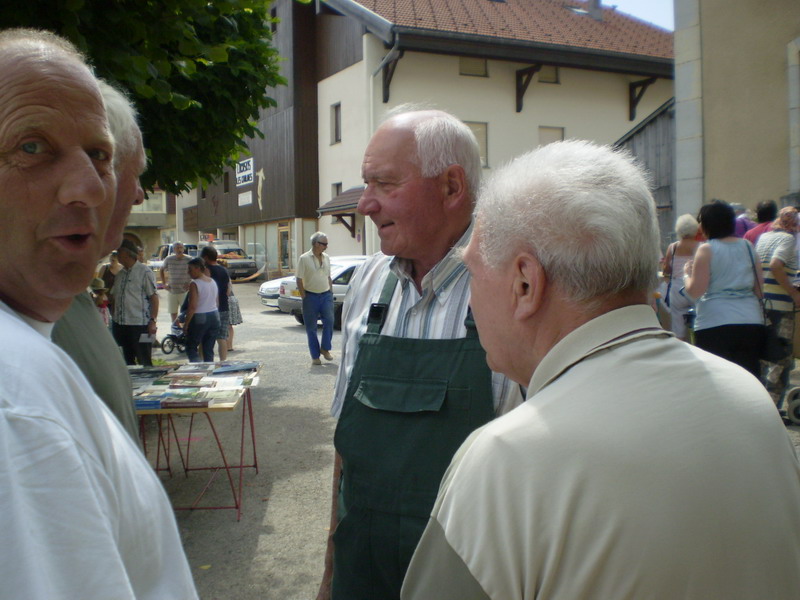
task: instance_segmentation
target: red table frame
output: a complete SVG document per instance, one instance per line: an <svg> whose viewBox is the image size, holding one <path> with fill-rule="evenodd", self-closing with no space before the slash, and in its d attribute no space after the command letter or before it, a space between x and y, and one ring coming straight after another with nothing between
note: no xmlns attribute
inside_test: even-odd
<svg viewBox="0 0 800 600"><path fill-rule="evenodd" d="M250 388L244 388L242 395L234 402L220 403L205 407L157 409L144 409L136 411L140 418L140 434L145 455L147 450L144 421L147 416L157 416L158 436L156 460L156 471L167 470L172 477L170 461L171 449L171 439L174 439L185 475L188 477L189 471L213 471L210 478L191 505L174 507L175 510L210 510L233 509L237 510L237 521L241 519L243 492L243 473L245 468L254 468L258 474L258 466L255 429L252 398ZM190 466L191 436L194 420L196 414L204 414L212 431L224 465L196 467ZM239 404L243 399L240 439L239 465L229 465L223 446L210 413L221 412L232 412ZM199 503L222 468L226 472L233 498L233 505L219 506L200 506ZM191 414L185 456L180 444L173 416ZM246 438L245 430L248 417L253 455L253 464L244 464L245 442ZM231 470L238 470L238 491L233 478ZM167 466L161 468L160 463L162 453ZM164 416L167 420L165 437L164 430Z"/></svg>

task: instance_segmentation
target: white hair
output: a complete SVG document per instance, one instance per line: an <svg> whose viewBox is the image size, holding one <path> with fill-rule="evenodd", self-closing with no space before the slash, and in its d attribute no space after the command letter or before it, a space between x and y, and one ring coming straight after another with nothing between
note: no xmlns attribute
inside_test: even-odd
<svg viewBox="0 0 800 600"><path fill-rule="evenodd" d="M542 266L549 280L559 286L568 299L580 304L587 304L626 291L649 291L655 287L659 250L659 233L654 202L645 173L626 152L584 141L574 140L554 143L524 154L495 172L480 193L475 214L479 229L479 249L484 261L493 269L512 259L512 253L523 250L532 252Z"/></svg>
<svg viewBox="0 0 800 600"><path fill-rule="evenodd" d="M118 168L120 161L126 161L133 157L138 149L141 137L137 122L137 114L133 104L126 95L115 87L102 80L97 80L106 110L110 130L115 142L114 166Z"/></svg>
<svg viewBox="0 0 800 600"><path fill-rule="evenodd" d="M699 229L699 224L693 215L687 213L687 214L680 215L676 221L675 230L676 235L679 240L685 238L694 237L697 233Z"/></svg>
<svg viewBox="0 0 800 600"><path fill-rule="evenodd" d="M310 236L310 242L312 246L320 240L320 239L329 237L322 231L318 231L316 232Z"/></svg>
<svg viewBox="0 0 800 600"><path fill-rule="evenodd" d="M416 153L416 163L423 177L436 177L452 165L458 164L464 169L466 181L470 198L474 199L479 188L482 172L479 145L471 129L454 115L440 109L420 108L416 105L406 104L397 107L388 113L386 121L394 119L409 119L411 129L415 137Z"/></svg>

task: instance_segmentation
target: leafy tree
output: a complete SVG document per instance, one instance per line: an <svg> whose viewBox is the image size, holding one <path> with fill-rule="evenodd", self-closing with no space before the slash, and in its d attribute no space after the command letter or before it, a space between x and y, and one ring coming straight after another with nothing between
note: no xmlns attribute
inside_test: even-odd
<svg viewBox="0 0 800 600"><path fill-rule="evenodd" d="M233 164L239 151L246 151L245 139L263 135L256 128L259 110L276 104L268 89L286 83L279 73L277 51L271 46L271 21L268 0L4 0L0 9L0 28L23 26L52 30L71 40L90 58L97 74L127 90L137 106L150 160L149 168L141 180L150 189L157 183L165 190L175 193L189 189L195 182L212 180L220 175L225 164Z"/></svg>

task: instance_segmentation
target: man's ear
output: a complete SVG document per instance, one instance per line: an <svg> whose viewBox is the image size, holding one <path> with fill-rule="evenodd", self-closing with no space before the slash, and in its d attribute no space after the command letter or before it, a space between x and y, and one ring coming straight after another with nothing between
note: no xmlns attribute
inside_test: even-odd
<svg viewBox="0 0 800 600"><path fill-rule="evenodd" d="M445 197L444 202L445 207L450 208L458 208L462 203L471 201L467 190L466 173L461 165L454 164L449 166L441 175L441 182L444 188L444 193Z"/></svg>
<svg viewBox="0 0 800 600"><path fill-rule="evenodd" d="M524 252L517 255L513 263L513 291L515 299L514 308L514 317L520 320L525 320L534 314L541 308L547 289L547 277L539 261L530 253Z"/></svg>

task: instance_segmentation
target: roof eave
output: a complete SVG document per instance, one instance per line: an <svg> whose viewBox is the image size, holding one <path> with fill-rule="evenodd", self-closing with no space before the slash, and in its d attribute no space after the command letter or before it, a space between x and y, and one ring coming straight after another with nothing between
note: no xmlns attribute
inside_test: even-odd
<svg viewBox="0 0 800 600"><path fill-rule="evenodd" d="M498 60L507 60L526 63L542 63L557 66L623 73L670 79L674 78L674 62L672 58L650 57L638 54L622 53L551 44L545 44L521 40L473 35L454 32L427 30L395 26L394 30L399 36L399 49L447 54L456 54Z"/></svg>
<svg viewBox="0 0 800 600"><path fill-rule="evenodd" d="M355 19L364 25L366 29L388 44L392 43L394 38L394 24L358 3L353 0L319 0L343 15L350 17Z"/></svg>

